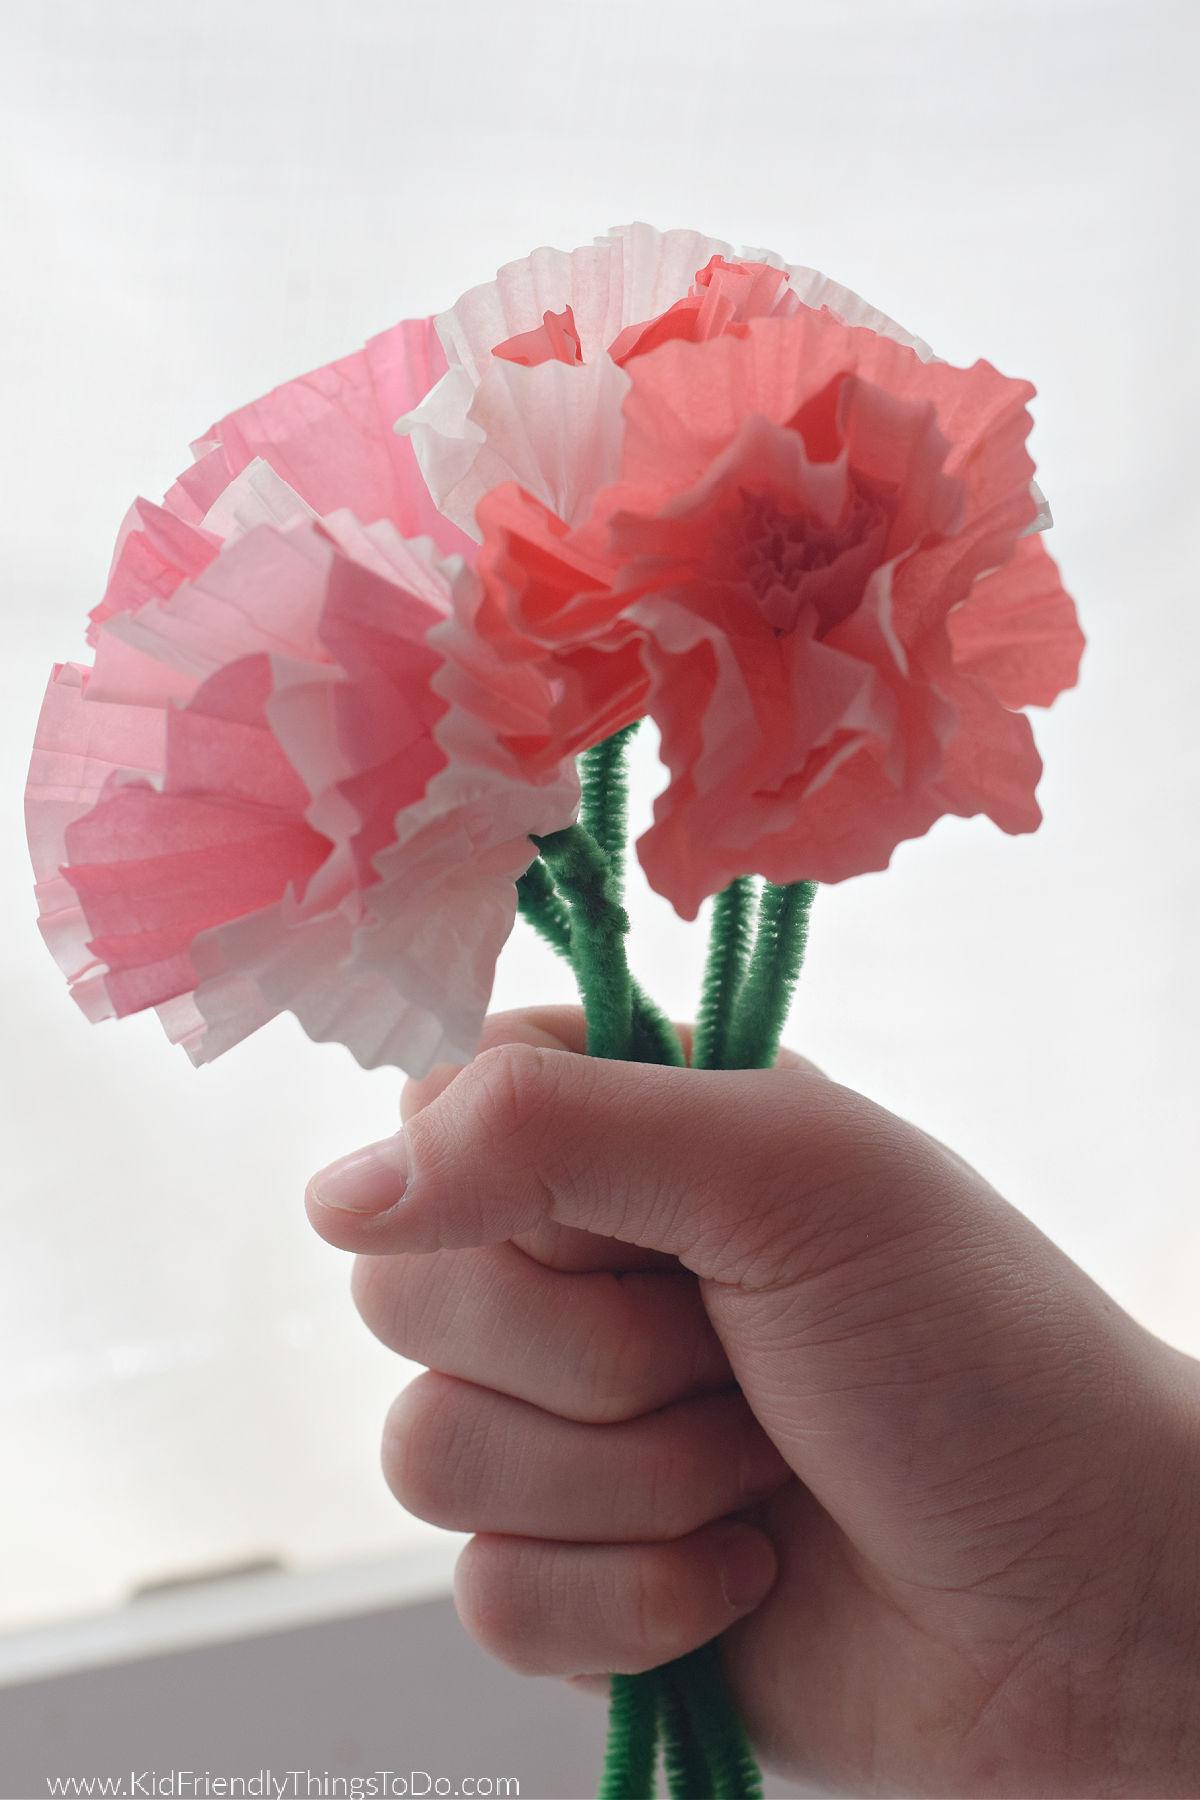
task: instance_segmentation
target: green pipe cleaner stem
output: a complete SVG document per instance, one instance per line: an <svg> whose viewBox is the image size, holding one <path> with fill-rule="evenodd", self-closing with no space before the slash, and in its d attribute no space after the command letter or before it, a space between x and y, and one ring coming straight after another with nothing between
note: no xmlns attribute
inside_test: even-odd
<svg viewBox="0 0 1200 1800"><path fill-rule="evenodd" d="M606 855L612 879L612 898L621 900L627 831L627 793L626 752L640 721L635 721L584 753L579 760L582 798L581 823ZM576 964L570 915L544 862L533 865L517 883L520 911L558 954ZM632 985L632 1029L627 1055L634 1061L684 1066L686 1059L676 1030L660 1009L634 981Z"/></svg>
<svg viewBox="0 0 1200 1800"><path fill-rule="evenodd" d="M670 1800L697 1800L697 1796L709 1796L713 1791L714 1777L704 1753L696 1738L674 1674L675 1665L666 1665L650 1674L659 1679L659 1713L663 1761Z"/></svg>
<svg viewBox="0 0 1200 1800"><path fill-rule="evenodd" d="M629 1059L633 1037L632 983L624 943L630 924L606 855L588 831L578 824L534 840L569 910L572 960L582 997L587 1025L587 1053L611 1059Z"/></svg>
<svg viewBox="0 0 1200 1800"><path fill-rule="evenodd" d="M632 726L581 757L582 823L539 839L540 860L517 885L521 911L557 951L572 961L584 1003L590 1055L682 1064L684 1060L674 1029L631 980L624 947L629 923L621 898L628 809L624 758ZM641 1675L612 1676L609 1734L598 1800L653 1800L660 1737L671 1800L761 1800L762 1783L724 1679L715 1645ZM746 879L717 903L698 1041L710 1067L734 1051L741 997L751 985L758 951L790 930L789 909L769 910L764 932L762 905L754 958L749 954L749 918L753 887ZM761 982L784 967L773 965L758 974ZM785 1014L791 983L781 1005Z"/></svg>
<svg viewBox="0 0 1200 1800"><path fill-rule="evenodd" d="M623 898L628 832L628 804L627 749L641 722L636 720L583 753L579 760L581 787L581 822L607 855L617 898ZM683 1066L686 1060L677 1032L660 1008L646 996L635 981L633 989L633 1030L629 1054L635 1061Z"/></svg>
<svg viewBox="0 0 1200 1800"><path fill-rule="evenodd" d="M681 1067L686 1066L686 1057L677 1031L665 1013L649 998L635 980L633 984L633 1028L629 1059L638 1062Z"/></svg>
<svg viewBox="0 0 1200 1800"><path fill-rule="evenodd" d="M611 1677L609 1730L598 1800L654 1800L658 1740L658 1682L654 1672L637 1675L615 1675ZM692 1796L690 1800L702 1800L702 1796Z"/></svg>
<svg viewBox="0 0 1200 1800"><path fill-rule="evenodd" d="M807 943L809 916L816 890L816 883L802 881L785 885L765 883L760 898L756 934L748 968L736 1005L729 1045L729 1066L743 1068L773 1067Z"/></svg>
<svg viewBox="0 0 1200 1800"><path fill-rule="evenodd" d="M723 1672L717 1640L713 1641L666 1666L666 1676L670 1680L691 1725L698 1746L707 1763L711 1786L690 1800L763 1800L762 1779L737 1712Z"/></svg>
<svg viewBox="0 0 1200 1800"><path fill-rule="evenodd" d="M625 752L641 721L635 721L583 753L579 759L581 790L581 822L595 839L608 858L619 892L623 892L624 867L627 845L628 784Z"/></svg>
<svg viewBox="0 0 1200 1800"><path fill-rule="evenodd" d="M714 898L708 952L692 1056L693 1067L714 1069L731 1066L728 1059L735 1008L749 960L755 884L750 877L739 877Z"/></svg>
<svg viewBox="0 0 1200 1800"><path fill-rule="evenodd" d="M557 953L570 962L572 954L571 929L569 912L558 893L544 861L537 856L516 883L519 912Z"/></svg>
<svg viewBox="0 0 1200 1800"><path fill-rule="evenodd" d="M517 881L518 907L521 914L557 954L573 966L572 937L569 911L555 887L545 863L538 857ZM664 1013L634 980L632 984L632 1032L629 1059L639 1062L684 1066L686 1060L677 1032Z"/></svg>

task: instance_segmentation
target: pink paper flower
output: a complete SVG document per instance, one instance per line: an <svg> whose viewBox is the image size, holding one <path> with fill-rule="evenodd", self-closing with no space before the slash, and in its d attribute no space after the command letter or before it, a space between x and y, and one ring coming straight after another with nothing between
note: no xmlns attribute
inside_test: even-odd
<svg viewBox="0 0 1200 1800"><path fill-rule="evenodd" d="M1025 448L1032 389L981 362L963 371L928 359L918 348L806 305L779 306L779 286L770 305L728 314L711 337L693 329L702 301L640 331L652 348L628 359L617 470L572 521L516 482L491 490L480 504L482 594L471 623L506 657L540 667L555 684L559 703L537 753L553 758L648 712L659 726L670 782L638 851L650 881L686 916L737 874L831 882L886 866L898 841L923 834L940 815L986 813L1010 833L1035 829L1040 762L1021 705L1044 704L1075 679L1082 643L1073 608L1039 539L1023 535L1044 521ZM746 271L745 294L772 295L767 270Z"/></svg>
<svg viewBox="0 0 1200 1800"><path fill-rule="evenodd" d="M407 543L389 519L365 526L346 511L250 527L164 598L117 610L98 626L95 668L68 664L54 671L38 728L26 804L43 933L91 1019L154 1008L197 1063L210 1060L285 1008L316 1038L343 1041L365 1067L392 1062L414 1073L473 1054L498 955L515 915L514 881L533 857L528 833L555 830L573 819L578 787L569 767L532 781L476 716L451 700L483 680L493 718L514 737L545 712L548 690L533 670L492 666L484 647L472 668L446 669L437 642L457 587L470 589L475 579L457 558L441 562L426 542ZM252 512L263 480L252 467L224 490L233 509Z"/></svg>
<svg viewBox="0 0 1200 1800"><path fill-rule="evenodd" d="M361 350L286 383L223 418L192 445L195 463L178 478L161 505L137 499L120 530L104 597L92 613L91 641L105 619L167 595L208 566L223 541L250 523L307 513L320 516L345 507L366 524L387 518L405 537L428 536L442 553L473 556L473 544L438 511L419 472L411 447L393 431L395 420L423 398L448 367L431 319L404 321L371 339ZM229 485L254 465L259 470L256 505L254 486L241 485L234 503L229 500Z"/></svg>

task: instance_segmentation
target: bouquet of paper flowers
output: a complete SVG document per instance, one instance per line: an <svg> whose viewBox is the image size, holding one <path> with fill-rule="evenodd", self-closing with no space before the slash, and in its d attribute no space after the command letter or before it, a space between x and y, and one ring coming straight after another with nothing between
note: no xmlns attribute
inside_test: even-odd
<svg viewBox="0 0 1200 1800"><path fill-rule="evenodd" d="M1026 448L1032 388L980 362L958 369L845 288L767 252L634 224L568 254L538 249L434 318L397 324L357 351L227 415L192 446L195 460L159 504L134 502L88 633L94 660L55 667L38 725L28 787L28 825L43 935L90 1019L153 1008L196 1064L213 1059L284 1009L370 1067L390 1063L414 1075L473 1056L502 946L519 909L576 971L593 1055L682 1064L679 1036L629 973L623 891L626 739L645 716L657 727L667 779L636 852L649 883L688 920L711 898L711 940L692 1062L703 1069L772 1063L801 959L814 886L886 867L895 847L947 814L986 814L1010 834L1037 828L1040 761L1023 707L1048 704L1075 680L1083 639L1040 532L1050 522ZM648 1794L660 1739L676 1795L753 1795L758 1779L711 1650L647 1675L615 1677L605 1795Z"/></svg>

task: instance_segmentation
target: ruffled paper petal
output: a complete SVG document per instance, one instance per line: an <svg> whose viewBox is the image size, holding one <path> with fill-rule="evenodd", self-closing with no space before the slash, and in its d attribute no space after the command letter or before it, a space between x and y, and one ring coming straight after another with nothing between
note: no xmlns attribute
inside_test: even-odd
<svg viewBox="0 0 1200 1800"><path fill-rule="evenodd" d="M90 614L89 642L95 644L100 627L117 613L135 611L151 600L166 598L184 582L195 577L212 562L220 547L222 534L203 525L190 523L164 508L138 498L128 512L119 533L104 596Z"/></svg>
<svg viewBox="0 0 1200 1800"><path fill-rule="evenodd" d="M428 540L407 543L387 522L364 528L349 514L333 515L322 535L333 538L317 635L331 669L280 671L268 710L272 729L312 797L306 813L312 824L349 848L358 885L368 888L377 878L373 859L395 837L395 819L422 800L433 777L447 762L434 734L447 706L433 686L442 659L430 641L432 630L450 611L449 584L434 560Z"/></svg>
<svg viewBox="0 0 1200 1800"><path fill-rule="evenodd" d="M984 812L1003 830L1013 835L1037 830L1042 816L1034 794L1043 770L1029 722L1023 713L1010 711L1000 704L984 684L967 675L954 677L946 673L941 680L942 690L957 714L958 728L947 747L943 769L933 792L946 811L966 817Z"/></svg>
<svg viewBox="0 0 1200 1800"><path fill-rule="evenodd" d="M999 497L1009 502L1011 517L988 521L998 541L1005 526L1014 538L1034 515L1028 487L1032 466L1023 448L1030 421L1024 407L1034 391L1027 383L1009 380L982 361L963 371L940 363L926 363L904 346L865 330L846 330L826 314L806 310L790 318L754 321L740 336L726 336L701 346L672 344L630 365L631 391L625 404L626 434L620 491L604 497L606 514L635 501L643 511L698 481L734 436L742 420L753 413L785 426L834 383L854 376L865 396L875 387L891 401L931 407L948 447L944 474L963 481L983 459L987 474L976 482L978 511Z"/></svg>
<svg viewBox="0 0 1200 1800"><path fill-rule="evenodd" d="M873 727L833 735L824 768L819 761L771 793L758 792L748 802L741 780L704 788L696 779L708 734L704 712L692 713L692 746L682 735L672 781L655 806L655 825L638 841L638 855L651 886L668 897L684 917L694 917L703 899L742 873L755 872L778 884L810 878L827 884L887 867L899 842L920 837L945 813L966 817L984 813L1009 834L1036 831L1042 817L1034 795L1042 767L1026 717L1000 707L980 683L949 679L930 692L941 742L941 769L935 780L898 785L887 767L887 713L878 709L879 688L864 691Z"/></svg>
<svg viewBox="0 0 1200 1800"><path fill-rule="evenodd" d="M495 670L487 684L494 706L508 700L497 731L473 712L445 703L461 690L464 674L446 665L433 678L427 704L441 710L426 750L414 743L412 753L428 756L432 767L423 795L396 811L392 841L374 856L374 879L332 912L313 910L328 882L329 868L318 873L302 905L289 894L272 913L235 921L198 939L192 951L202 976L191 1017L177 1012L168 1022L195 1061L209 1060L274 1012L289 1009L314 1039L341 1041L366 1068L388 1063L419 1075L438 1062L463 1062L473 1054L491 993L495 962L515 918L515 880L534 857L530 834L558 830L575 819L579 784L569 763L533 781L505 744L526 717L546 716L546 683L531 670ZM289 741L288 699L277 697L271 708ZM475 584L464 569L455 578L460 609ZM352 798L354 784L341 780L336 793ZM308 816L332 816L318 800ZM435 648L444 628L433 628L429 643Z"/></svg>
<svg viewBox="0 0 1200 1800"><path fill-rule="evenodd" d="M78 895L90 929L92 953L106 965L105 985L115 1016L124 1016L193 989L198 978L189 950L198 933L275 901L293 879L306 882L326 858L330 844L298 817L227 800L159 792L142 784L120 784L67 831L68 881Z"/></svg>
<svg viewBox="0 0 1200 1800"><path fill-rule="evenodd" d="M494 347L493 353L495 357L529 367L553 360L575 366L583 361L581 342L570 305L560 313L547 312L539 326L530 331L518 334Z"/></svg>
<svg viewBox="0 0 1200 1800"><path fill-rule="evenodd" d="M474 1053L491 994L496 959L512 927L516 909L515 881L536 854L528 833L546 834L572 823L578 811L578 785L572 768L566 766L546 785L530 789L517 779L504 780L495 768L474 771L459 763L431 782L428 803L402 823L396 845L377 859L382 882L371 895L370 921L357 938L357 954L367 968L403 981L405 997L415 1012L441 1021L443 1039L429 1051L429 1061L465 1062ZM448 714L447 729L458 721Z"/></svg>
<svg viewBox="0 0 1200 1800"><path fill-rule="evenodd" d="M165 714L161 709L107 704L85 697L89 671L77 664L65 664L54 669L37 724L25 795L26 830L34 869L40 930L49 949L84 1005L83 989L98 968L98 959L89 947L91 932L76 893L60 872L68 859L66 839L68 829L96 805L109 782L122 776L158 778L166 762ZM94 992L102 1013L106 1007L101 987Z"/></svg>
<svg viewBox="0 0 1200 1800"><path fill-rule="evenodd" d="M784 427L753 408L730 420L728 445L714 456L699 480L663 501L656 495L645 500L631 482L623 484L601 500L610 521L607 539L624 594L687 586L692 606L713 612L732 633L791 631L802 612L813 610L827 632L856 609L873 572L922 544L960 529L964 502L964 485L944 472L948 446L931 403L903 398L849 376L833 380ZM672 469L669 449L660 458L668 477Z"/></svg>
<svg viewBox="0 0 1200 1800"><path fill-rule="evenodd" d="M343 1042L363 1067L397 1066L418 1077L438 1063L465 1063L474 1052L492 991L496 961L516 917L515 881L535 855L528 833L557 830L575 818L579 792L572 770L532 793L483 769L465 782L462 769L431 781L425 802L398 818L398 841L376 858L379 880L362 895L362 906L311 916L288 895L275 909L238 920L197 940L192 953L202 978L190 1010L169 1013L167 1027L197 1063L209 1061L280 1011L291 1011L314 1040Z"/></svg>
<svg viewBox="0 0 1200 1800"><path fill-rule="evenodd" d="M608 355L621 366L668 341L704 342L754 318L794 312L800 303L789 287L787 270L761 262L737 262L716 254L696 275L688 294L654 318L624 328L608 348Z"/></svg>
<svg viewBox="0 0 1200 1800"><path fill-rule="evenodd" d="M550 359L530 367L495 358L474 386L461 369L452 370L425 403L406 416L400 426L410 434L422 474L438 507L465 532L478 538L477 507L490 490L514 481L570 524L586 517L595 494L618 473L622 436L621 403L628 388L628 378L607 356L580 367Z"/></svg>
<svg viewBox="0 0 1200 1800"><path fill-rule="evenodd" d="M105 650L108 640L141 654L145 660L198 685L231 661L261 652L302 661L325 661L320 632L333 550L329 538L317 527L303 527L285 533L260 525L236 542L205 571L166 602L148 604L134 614L124 614L111 621L97 658L97 674L105 676L105 692L110 691Z"/></svg>
<svg viewBox="0 0 1200 1800"><path fill-rule="evenodd" d="M823 641L798 630L779 639L779 656L765 659L696 611L662 599L639 603L633 613L649 627L643 653L653 680L649 708L660 727L663 759L672 779L655 803L654 824L637 845L647 880L686 918L694 918L704 900L739 875L756 872L776 881L834 881L886 865L899 839L922 834L942 809L930 799L930 782L942 771L945 745L956 728L956 717L937 688L912 677L887 623L887 582L884 570L852 623Z"/></svg>
<svg viewBox="0 0 1200 1800"><path fill-rule="evenodd" d="M951 666L947 621L983 577L982 618L997 612L998 653L1008 627L987 573L1015 555L1037 567L1036 541L1021 537L1035 517L1026 440L1030 389L982 363L964 371L926 360L902 343L804 307L747 321L708 341L670 340L630 359L621 472L574 531L531 495L508 485L482 501L481 604L469 628L509 657L552 672L557 696L546 746L595 742L638 707L656 719L671 780L639 850L649 881L687 917L737 874L833 881L886 865L899 840L922 834L941 813L987 813L1010 832L1034 829L1039 765L1027 727Z"/></svg>
<svg viewBox="0 0 1200 1800"><path fill-rule="evenodd" d="M213 1060L278 1013L290 1010L313 1041L343 1043L365 1069L392 1065L417 1076L438 1062L470 1060L486 1003L462 1040L448 1029L435 1003L422 1005L405 991L411 968L425 956L443 958L458 947L442 926L433 928L426 943L405 945L406 955L391 969L370 964L360 954L362 926L347 909L307 920L287 898L268 912L253 914L197 941L193 952L202 976L191 1014L167 1017L167 1027L197 1065ZM466 928L469 942L492 945L487 925L470 912L453 922ZM486 977L489 995L494 954Z"/></svg>
<svg viewBox="0 0 1200 1800"><path fill-rule="evenodd" d="M89 672L83 665L70 663L56 666L50 677L36 729L26 794L28 839L35 875L40 881L55 878L65 858L66 826L94 805L111 776L121 772L153 778L162 773L165 760L165 714L161 709L107 705L85 698Z"/></svg>
<svg viewBox="0 0 1200 1800"><path fill-rule="evenodd" d="M529 834L569 824L579 800L573 767L527 773L504 735L457 711L440 689L444 658L433 641L475 579L459 560L440 561L428 541L405 541L388 520L365 524L346 511L316 522L262 466L235 502L227 544L198 577L101 629L96 671L58 670L40 722L27 802L45 934L92 1019L156 1007L168 1032L202 1063L289 1008L313 1037L342 1040L367 1067L385 1061L422 1073L433 1061L468 1057L477 1041L498 951L515 915L515 880L535 854ZM499 666L486 684L515 739L548 709L549 688L534 670ZM285 529L260 521L265 511L295 518Z"/></svg>
<svg viewBox="0 0 1200 1800"><path fill-rule="evenodd" d="M871 670L812 641L788 671L786 700L805 707L805 741L816 747L806 756L798 749L781 762L771 714L779 697L754 690L733 658L727 639L673 610L669 620L660 619L671 663L660 664L657 644L647 652L663 678L656 710L661 721L663 757L672 776L669 786L655 802L653 827L638 841L638 855L651 886L667 897L684 918L694 918L704 899L737 876L773 860L773 879L841 879L847 858L887 858L895 842L893 822L872 815L862 818L848 843L842 823L833 834L821 829L831 790L845 791L842 776L849 760L871 761L870 750L890 723L889 699ZM898 793L876 766L875 785L895 809ZM797 869L815 866L823 873L803 878Z"/></svg>
<svg viewBox="0 0 1200 1800"><path fill-rule="evenodd" d="M613 587L620 566L604 546L593 552L543 503L512 483L490 491L479 508L485 539L478 566L479 583L471 600L442 638L449 666L466 667L498 657L508 664L553 667L554 695L549 712L532 710L521 748L533 767L551 766L564 754L572 755L643 715L649 682L640 652L640 633L626 612L628 596ZM463 703L489 718L482 682L478 696Z"/></svg>
<svg viewBox="0 0 1200 1800"><path fill-rule="evenodd" d="M955 664L964 672L983 681L1005 707L1049 706L1057 695L1076 684L1084 643L1073 602L1064 589L1056 566L1039 537L1025 537L1005 565L977 581L964 601L950 613L947 623Z"/></svg>
<svg viewBox="0 0 1200 1800"><path fill-rule="evenodd" d="M220 493L205 515L203 527L227 545L235 542L259 525L270 525L282 530L294 524L317 519L318 513L260 457L255 457L241 470Z"/></svg>
<svg viewBox="0 0 1200 1800"><path fill-rule="evenodd" d="M476 384L493 361L494 347L538 326L547 313L561 313L570 306L585 366L606 350L623 326L652 317L686 294L696 272L715 254L731 254L729 245L684 229L662 233L647 225L624 227L570 253L543 247L500 268L494 280L468 290L452 308L436 317L436 329L450 363L460 365Z"/></svg>
<svg viewBox="0 0 1200 1800"><path fill-rule="evenodd" d="M438 506L468 534L477 536L476 511L482 496L505 481L515 480L571 524L583 520L593 495L613 477L621 433L620 406L625 391L608 352L617 344L621 361L638 347L628 338L631 331L648 346L674 330L655 323L700 286L687 318L707 307L702 335L768 308L794 313L812 292L815 306L839 301L844 310L912 345L918 341L851 294L810 270L789 270L774 252L734 252L730 245L686 229L664 232L637 224L620 228L571 253L543 248L501 269L494 281L470 290L435 322L451 366L448 375L397 428L411 437L421 469ZM546 345L545 320L570 317L579 364L540 361ZM513 381L503 376L512 344L537 347L538 367L524 372L542 379ZM723 278L719 269L733 261L751 265L756 274ZM779 287L783 278L799 280L799 289Z"/></svg>
<svg viewBox="0 0 1200 1800"><path fill-rule="evenodd" d="M72 923L74 975L102 963L108 1009L120 1016L190 990L196 979L187 948L198 931L278 897L292 880L304 883L326 858L330 845L303 820L308 794L267 728L264 708L273 681L267 657L247 657L220 670L184 707L162 711L89 702L84 689L68 713L58 692L42 717L41 743L54 728L74 750L73 788L62 805L71 815L60 832L63 879L76 896L87 930L87 959L78 954L78 927ZM56 823L43 783L30 778L30 809L35 833L44 833ZM161 785L132 778L128 756L138 733L144 740L151 772ZM124 766L113 770L111 753L123 745L127 753ZM110 756L99 757L101 733L108 735ZM97 795L103 762L111 765Z"/></svg>
<svg viewBox="0 0 1200 1800"><path fill-rule="evenodd" d="M815 270L802 265L786 264L791 290L804 306L816 310L826 310L838 321L850 326L862 328L910 349L923 361L937 361L935 353L927 343L853 291ZM764 253L763 261L774 260L769 253Z"/></svg>
<svg viewBox="0 0 1200 1800"><path fill-rule="evenodd" d="M232 480L256 459L261 459L318 515L346 508L366 523L387 519L405 536L430 536L442 554L471 554L471 546L438 512L419 473L410 445L392 431L396 419L417 404L447 369L431 320L405 321L369 340L363 349L284 384L220 420L193 447L197 460L177 481L163 504L183 520L197 525L209 515Z"/></svg>

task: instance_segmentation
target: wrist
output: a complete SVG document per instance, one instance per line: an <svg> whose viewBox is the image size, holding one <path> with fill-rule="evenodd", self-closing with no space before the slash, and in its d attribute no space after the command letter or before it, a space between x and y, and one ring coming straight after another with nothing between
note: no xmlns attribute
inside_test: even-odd
<svg viewBox="0 0 1200 1800"><path fill-rule="evenodd" d="M1114 1529L1097 1531L1096 1566L1076 1621L1069 1740L1090 1794L1117 1795L1200 1795L1200 1365L1156 1341L1148 1344L1152 1380L1134 1402L1130 1436L1114 1438L1113 1455L1122 1457Z"/></svg>
<svg viewBox="0 0 1200 1800"><path fill-rule="evenodd" d="M1157 1552L1145 1574L1132 1615L1129 1650L1129 1730L1143 1745L1144 1764L1134 1773L1154 1781L1155 1792L1200 1795L1200 1364L1156 1342L1162 1372L1161 1455L1147 1481L1147 1508L1158 1522Z"/></svg>

